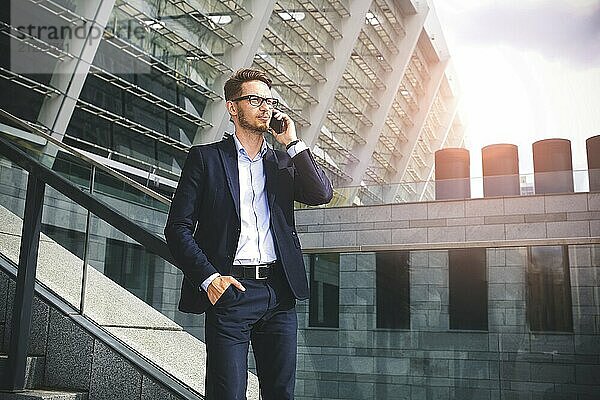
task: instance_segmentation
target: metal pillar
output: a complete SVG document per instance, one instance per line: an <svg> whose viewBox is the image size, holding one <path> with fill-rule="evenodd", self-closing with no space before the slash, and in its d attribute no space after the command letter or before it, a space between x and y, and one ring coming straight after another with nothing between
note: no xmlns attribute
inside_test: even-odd
<svg viewBox="0 0 600 400"><path fill-rule="evenodd" d="M252 15L250 21L241 23L239 31L234 35L244 42L242 45L231 49L225 57L226 64L234 70L245 67L251 66L255 55L257 51L273 10L275 4L275 0L253 0L248 3L247 7ZM221 99L208 103L205 109L202 118L213 124L212 128L206 129L199 128L196 133L193 144L209 143L220 140L227 129L229 125L230 117L225 106L225 100ZM219 94L223 94L223 86L228 76L223 75L215 81L213 89Z"/></svg>
<svg viewBox="0 0 600 400"><path fill-rule="evenodd" d="M438 63L430 69L430 79L426 86L425 92L425 96L419 104L419 111L414 115L413 120L414 124L407 134L408 141L402 144L400 148L400 152L403 156L396 168L396 174L389 179L390 182L397 183L402 179L419 138L423 127L430 112L443 80L444 74L448 61L446 60Z"/></svg>
<svg viewBox="0 0 600 400"><path fill-rule="evenodd" d="M454 122L458 106L458 100L454 97L448 106L448 112L443 124L439 129L438 136L440 139L430 145L432 152L424 161L427 166L422 169L427 172L422 175L427 177L426 181L428 182L431 178L434 170L434 155L435 151L441 149L446 141L447 137ZM426 191L426 185L423 185L418 197L421 202Z"/></svg>
<svg viewBox="0 0 600 400"><path fill-rule="evenodd" d="M49 129L54 137L62 141L90 68L95 56L102 37L95 37L91 28L85 38L78 38L74 36L66 40L64 45L76 58L58 62L55 68L51 79L50 86L60 91L61 95L45 98L38 116L38 122ZM93 26L95 30L100 29L104 31L114 5L115 0L78 1L75 13L89 21ZM57 151L54 145L48 153L53 157Z"/></svg>
<svg viewBox="0 0 600 400"><path fill-rule="evenodd" d="M308 110L308 114L310 117L311 124L304 129L299 130L299 137L312 149L317 143L321 129L325 121L327 114L333 103L337 89L341 81L354 47L364 23L366 16L372 1L357 0L353 0L349 6L350 17L344 21L341 28L342 38L335 42L333 50L334 60L327 64L324 73L326 81L322 83L318 83L314 91L318 103L311 105Z"/></svg>
<svg viewBox="0 0 600 400"><path fill-rule="evenodd" d="M32 173L29 173L27 187L24 218L23 222L15 296L13 305L11 335L8 353L8 365L2 385L3 389L15 391L23 390L25 385L25 377L28 348L31 325L31 318L39 243L45 184Z"/></svg>
<svg viewBox="0 0 600 400"><path fill-rule="evenodd" d="M425 1L415 15L406 16L406 35L399 45L399 51L391 61L392 71L386 74L385 79L386 88L383 93L376 95L380 102L380 107L373 112L372 117L373 125L361 134L368 142L363 145L357 145L352 151L360 161L356 164L348 164L346 173L351 176L353 185L359 185L362 178L370 164L372 156L384 126L386 118L390 111L396 95L401 84L402 79L409 64L424 25L425 20L429 10Z"/></svg>

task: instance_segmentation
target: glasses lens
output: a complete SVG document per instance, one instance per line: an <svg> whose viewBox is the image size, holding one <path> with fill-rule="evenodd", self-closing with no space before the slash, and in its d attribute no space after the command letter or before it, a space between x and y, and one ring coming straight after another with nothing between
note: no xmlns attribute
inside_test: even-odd
<svg viewBox="0 0 600 400"><path fill-rule="evenodd" d="M257 107L261 105L263 100L261 97L255 96L249 96L248 99L249 102L252 106Z"/></svg>
<svg viewBox="0 0 600 400"><path fill-rule="evenodd" d="M256 107L258 107L262 105L263 101L267 104L268 107L277 107L278 103L278 100L273 98L263 98L259 96L250 95L247 98L251 106Z"/></svg>

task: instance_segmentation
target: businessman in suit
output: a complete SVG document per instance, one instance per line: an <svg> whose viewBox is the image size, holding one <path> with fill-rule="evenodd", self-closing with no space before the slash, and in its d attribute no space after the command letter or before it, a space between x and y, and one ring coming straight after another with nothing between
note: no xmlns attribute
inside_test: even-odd
<svg viewBox="0 0 600 400"><path fill-rule="evenodd" d="M267 400L293 399L295 381L297 322L295 307L296 299L307 299L309 291L300 245L294 222L294 201L315 205L327 203L332 199L332 184L315 162L310 150L297 137L294 123L289 116L277 110L278 101L272 97L270 77L260 71L247 68L236 71L226 82L224 88L227 109L235 126L235 134L219 142L191 147L171 207L165 229L166 240L179 267L184 273L179 309L185 312L205 313L205 337L207 350L206 377L206 398L210 400L246 399L248 343L252 343L262 399ZM278 134L268 128L271 117L284 121L284 130ZM266 142L264 134L272 134L277 142L286 147L286 151L274 150Z"/></svg>

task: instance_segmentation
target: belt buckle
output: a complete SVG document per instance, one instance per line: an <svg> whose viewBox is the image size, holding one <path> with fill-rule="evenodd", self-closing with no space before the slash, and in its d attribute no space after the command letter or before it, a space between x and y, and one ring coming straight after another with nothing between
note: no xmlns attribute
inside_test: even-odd
<svg viewBox="0 0 600 400"><path fill-rule="evenodd" d="M255 279L259 280L266 279L268 278L266 277L260 277L260 269L263 268L269 268L269 266L267 265L257 265L255 269Z"/></svg>

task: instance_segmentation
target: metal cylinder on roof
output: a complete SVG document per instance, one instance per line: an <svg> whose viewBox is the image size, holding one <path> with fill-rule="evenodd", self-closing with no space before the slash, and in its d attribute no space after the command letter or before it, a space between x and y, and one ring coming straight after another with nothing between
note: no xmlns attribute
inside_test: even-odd
<svg viewBox="0 0 600 400"><path fill-rule="evenodd" d="M535 194L560 193L574 192L572 164L571 142L567 139L545 139L533 143L534 178Z"/></svg>
<svg viewBox="0 0 600 400"><path fill-rule="evenodd" d="M590 192L595 191L600 191L600 134L595 136L591 137L586 140L587 160L588 169L589 189Z"/></svg>
<svg viewBox="0 0 600 400"><path fill-rule="evenodd" d="M484 197L501 196L516 196L520 195L519 169L518 146L511 144L494 144L482 147L482 161Z"/></svg>
<svg viewBox="0 0 600 400"><path fill-rule="evenodd" d="M435 152L435 190L436 200L459 199L470 198L471 194L470 187L470 155L468 150L463 148L445 148Z"/></svg>

